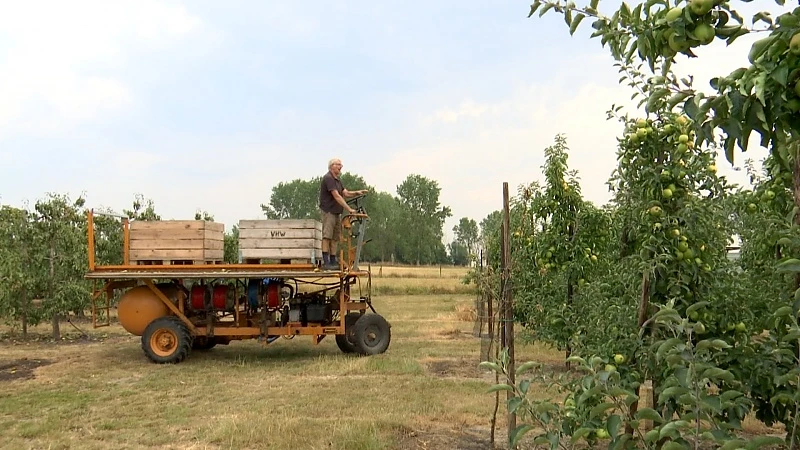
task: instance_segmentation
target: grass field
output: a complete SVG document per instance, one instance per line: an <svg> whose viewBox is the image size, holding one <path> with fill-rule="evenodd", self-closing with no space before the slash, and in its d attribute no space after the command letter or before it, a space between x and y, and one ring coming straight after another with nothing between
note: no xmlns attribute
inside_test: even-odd
<svg viewBox="0 0 800 450"><path fill-rule="evenodd" d="M205 352L195 351L180 365L154 365L144 357L138 337L130 336L119 325L94 330L85 322L77 325L92 336L88 340L68 324L61 325L67 339L56 344L48 339L48 326L34 327L28 340L22 340L0 327L0 449L458 449L490 449L490 422L495 405L493 395L485 393L495 376L478 369L481 341L473 336L475 294L461 282L465 269L413 268L384 267L381 276L373 266L374 306L392 324L392 342L386 354L370 357L343 355L330 337L315 347L308 338L280 339L265 347L254 341L237 342ZM516 350L518 363L531 360L561 366L564 354L518 341ZM497 426L496 448L505 448L505 416L502 402ZM744 429L751 434L780 433L754 420L747 420ZM536 386L534 395L548 395L547 387Z"/></svg>
<svg viewBox="0 0 800 450"><path fill-rule="evenodd" d="M67 324L61 328L71 334L63 343L4 339L0 344L0 448L17 449L31 448L144 449L156 448L195 449L482 449L489 448L490 421L494 407L494 395L484 393L495 377L478 369L480 340L472 336L474 295L461 282L465 269L422 268L386 268L373 278L375 308L392 324L392 344L385 354L368 358L342 355L331 338L314 347L309 338L280 339L266 347L254 341L237 342L205 352L195 352L182 364L165 366L148 363L141 350L139 338L128 335L118 326L90 331L92 340L69 339L78 333ZM522 346L516 350L522 359L558 361L559 355L536 346ZM501 404L498 444L504 429ZM33 333L49 333L48 327L38 327Z"/></svg>

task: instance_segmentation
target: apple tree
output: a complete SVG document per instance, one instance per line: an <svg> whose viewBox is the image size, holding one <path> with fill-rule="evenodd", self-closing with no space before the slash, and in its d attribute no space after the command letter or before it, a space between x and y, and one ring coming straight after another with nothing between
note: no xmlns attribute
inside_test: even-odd
<svg viewBox="0 0 800 450"><path fill-rule="evenodd" d="M31 259L31 267L40 274L38 288L43 294L44 300L43 307L52 318L53 338L57 340L61 339L60 328L60 318L72 311L83 311L87 305L90 297L89 285L83 278L86 268L87 256L87 222L83 208L85 201L80 197L73 202L66 195L50 194L46 198L36 202L33 227L40 243L39 248L40 252Z"/></svg>
<svg viewBox="0 0 800 450"><path fill-rule="evenodd" d="M545 181L544 187L534 183L522 188L515 202L512 227L512 254L516 296L516 317L537 339L551 344L570 353L580 325L588 312L576 309L574 303L577 293L591 280L600 259L605 257L605 239L611 224L607 215L582 198L576 173L568 168L567 139L562 135L557 135L554 144L546 149L543 170Z"/></svg>
<svg viewBox="0 0 800 450"><path fill-rule="evenodd" d="M775 18L767 11L755 13L749 25L727 0L694 0L672 4L666 0L651 0L632 7L624 2L610 14L600 13L598 0L591 0L587 5L579 7L572 1L535 1L531 5L530 16L538 11L540 17L549 11L561 13L573 34L586 17L592 21L592 38L599 38L626 73L649 69L651 75L645 83L635 83L640 102L648 113L663 111L670 112L677 107L687 115L687 120L695 134L691 140L698 147L702 144L720 142L728 160L732 162L735 146L746 152L753 130L760 136L760 144L771 151L771 174L779 184L791 182L791 197L786 203L793 206L783 227L791 234L800 223L800 217L797 213L800 200L800 123L798 116L800 104L800 8L786 9ZM764 33L749 49L747 62L729 74L709 80L714 93L707 93L695 88L691 79L679 79L671 70L681 55L695 57L694 49L711 43L716 39L723 40L730 46L738 37L755 32ZM780 270L789 273L800 273L800 266L790 254L783 254ZM798 399L794 399L794 420L788 419L787 426L792 445L796 439ZM760 194L770 200L779 193L769 187ZM796 293L800 287L800 277L796 277L789 293ZM786 333L786 324L782 322L781 328L772 330L779 336ZM784 6L783 0L775 0L778 6ZM795 319L798 310L796 303L793 308ZM716 321L727 329L731 325ZM786 303L775 312L785 310ZM667 287L672 290L677 288L671 284ZM783 236L790 241L794 238Z"/></svg>
<svg viewBox="0 0 800 450"><path fill-rule="evenodd" d="M0 317L11 323L20 323L23 337L27 335L28 326L38 323L40 318L32 304L33 295L35 294L36 276L32 269L31 261L34 255L36 242L34 238L34 233L31 216L27 210L4 205L0 209Z"/></svg>

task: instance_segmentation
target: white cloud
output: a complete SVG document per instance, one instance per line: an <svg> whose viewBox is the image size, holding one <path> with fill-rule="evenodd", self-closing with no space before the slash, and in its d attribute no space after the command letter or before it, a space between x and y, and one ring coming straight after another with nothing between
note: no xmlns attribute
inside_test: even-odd
<svg viewBox="0 0 800 450"><path fill-rule="evenodd" d="M79 3L51 2L7 2L0 17L0 29L5 42L7 58L0 65L0 137L14 133L39 133L67 129L80 122L95 119L131 106L135 101L135 95L124 80L128 51L136 48L163 49L179 38L199 28L202 23L179 5L172 6L150 0L121 2L88 1Z"/></svg>
<svg viewBox="0 0 800 450"><path fill-rule="evenodd" d="M464 119L479 119L489 114L497 113L497 108L484 104L479 104L470 99L462 101L458 106L452 108L446 107L432 114L425 122L432 124L440 122L445 123L454 123Z"/></svg>
<svg viewBox="0 0 800 450"><path fill-rule="evenodd" d="M437 181L442 189L441 203L452 208L454 216L445 223L445 240L450 239L452 227L460 217L467 216L479 221L487 214L502 207L502 182L508 182L512 197L520 184L543 180L540 167L544 162L543 149L553 144L555 135L563 132L568 140L570 168L578 171L584 197L599 205L611 199L606 183L616 165L616 139L622 129L618 121L606 119L612 104L625 107L622 113L644 114L630 98L632 91L626 86L606 82L610 78L616 80L618 76L609 58L599 55L588 59L580 70L587 74L578 85L558 79L546 84L534 83L521 87L493 103L479 103L454 97L450 106L436 106L415 132L425 132L425 138L416 139L423 144L389 149L384 160L368 166L361 173L367 180L378 180L378 188L393 193L408 173L417 173ZM701 58L681 61L677 66L680 75L695 74L695 87L708 91L708 80L714 76L725 75L747 62L747 52L753 39L743 39L728 49L722 42L700 50ZM747 174L736 169L719 153L718 162L720 173L739 185L748 185ZM760 148L754 135L747 153L736 152L736 166L741 166L747 157L758 161L766 155L766 149ZM574 62L564 62L559 70L567 72L576 69Z"/></svg>

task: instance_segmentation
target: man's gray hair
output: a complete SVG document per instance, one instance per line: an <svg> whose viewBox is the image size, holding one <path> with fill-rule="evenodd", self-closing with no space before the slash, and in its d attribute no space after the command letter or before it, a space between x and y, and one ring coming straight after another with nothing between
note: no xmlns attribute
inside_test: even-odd
<svg viewBox="0 0 800 450"><path fill-rule="evenodd" d="M341 163L341 160L338 158L333 158L329 160L328 165L328 169L330 169L331 168L333 164L337 163Z"/></svg>

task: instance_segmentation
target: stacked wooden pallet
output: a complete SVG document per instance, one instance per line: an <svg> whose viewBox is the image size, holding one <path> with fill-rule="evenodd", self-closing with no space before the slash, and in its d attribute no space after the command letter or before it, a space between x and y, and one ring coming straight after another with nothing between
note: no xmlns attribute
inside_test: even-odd
<svg viewBox="0 0 800 450"><path fill-rule="evenodd" d="M239 220L239 248L242 260L246 262L257 262L310 263L315 264L322 259L322 225L320 221L309 219L286 219L282 220Z"/></svg>
<svg viewBox="0 0 800 450"><path fill-rule="evenodd" d="M224 256L224 224L200 220L164 220L162 221L135 221L130 223L129 260L131 264L139 265L219 264L223 262Z"/></svg>

